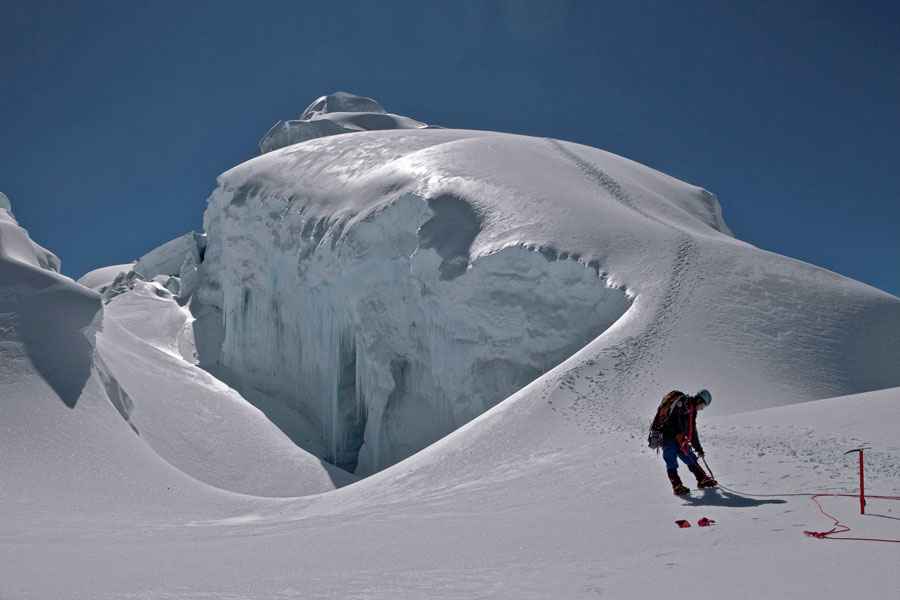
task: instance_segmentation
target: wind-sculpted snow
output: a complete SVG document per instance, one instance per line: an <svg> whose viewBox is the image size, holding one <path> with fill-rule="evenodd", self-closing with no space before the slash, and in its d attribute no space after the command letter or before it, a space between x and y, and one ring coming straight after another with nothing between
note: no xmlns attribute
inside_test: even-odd
<svg viewBox="0 0 900 600"><path fill-rule="evenodd" d="M0 366L0 384L17 382L19 374L25 370L36 370L66 407L74 407L90 375L91 367L91 346L80 331L89 325L100 307L99 296L59 275L60 261L55 255L32 241L26 231L20 227L12 214L9 201L4 195L0 209Z"/></svg>
<svg viewBox="0 0 900 600"><path fill-rule="evenodd" d="M400 115L388 114L381 105L372 99L341 92L319 98L311 104L298 120L278 121L259 142L261 152L265 153L294 144L321 137L365 131L400 129L416 129L429 128L426 124Z"/></svg>
<svg viewBox="0 0 900 600"><path fill-rule="evenodd" d="M26 265L37 267L58 273L60 269L60 260L52 253L32 241L25 230L21 228L13 215L10 202L4 194L0 194L0 258Z"/></svg>
<svg viewBox="0 0 900 600"><path fill-rule="evenodd" d="M370 98L359 96L345 92L338 91L318 98L309 105L301 115L300 120L306 120L332 113L359 113L383 114L387 112L380 103Z"/></svg>

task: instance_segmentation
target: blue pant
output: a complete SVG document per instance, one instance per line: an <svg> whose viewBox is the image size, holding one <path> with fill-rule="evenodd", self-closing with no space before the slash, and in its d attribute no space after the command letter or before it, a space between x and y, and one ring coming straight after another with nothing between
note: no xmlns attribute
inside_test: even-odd
<svg viewBox="0 0 900 600"><path fill-rule="evenodd" d="M678 458L687 465L697 464L697 457L689 447L686 455L675 439L663 441L662 455L668 469L677 469L678 465Z"/></svg>

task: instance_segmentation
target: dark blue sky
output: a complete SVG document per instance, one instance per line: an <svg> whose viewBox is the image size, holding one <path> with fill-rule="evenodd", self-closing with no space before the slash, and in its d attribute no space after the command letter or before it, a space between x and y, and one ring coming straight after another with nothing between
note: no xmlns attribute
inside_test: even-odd
<svg viewBox="0 0 900 600"><path fill-rule="evenodd" d="M832 2L510 1L284 2L78 1L4 0L0 5L0 187L10 198L18 221L62 260L64 273L76 277L96 267L127 262L177 235L202 228L202 214L218 173L258 154L257 140L279 119L296 118L315 97L338 90L374 97L392 112L448 127L486 129L572 140L623 155L715 192L737 237L770 251L805 260L900 296L900 2Z"/></svg>

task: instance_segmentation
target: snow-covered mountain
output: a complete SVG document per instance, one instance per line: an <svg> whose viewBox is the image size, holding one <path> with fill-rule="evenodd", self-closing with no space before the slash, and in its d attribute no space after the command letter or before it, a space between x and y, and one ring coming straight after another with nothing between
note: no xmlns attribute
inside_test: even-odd
<svg viewBox="0 0 900 600"><path fill-rule="evenodd" d="M900 356L900 341L886 333L900 318L896 299L819 269L761 251L732 239L713 194L608 153L563 142L486 132L403 130L319 138L273 151L222 174L203 222L209 240L199 296L224 326L222 347L200 361L216 363L239 375L241 389L258 389L296 418L280 422L291 437L320 436L328 461L365 475L403 459L475 417L587 345L629 312L652 315L647 321L625 317L611 336L635 338L628 351L650 353L670 342L683 347L663 357L694 386L716 386L726 411L771 406L783 397L798 401L900 385L887 360ZM634 389L630 393L658 395L661 389ZM737 372L762 374L765 384Z"/></svg>
<svg viewBox="0 0 900 600"><path fill-rule="evenodd" d="M294 125L277 125L260 144L265 154L223 173L207 205L203 234L189 233L128 264L98 270L76 283L60 275L57 257L31 242L0 195L0 424L1 598L209 597L524 598L647 597L675 589L680 577L696 596L757 597L762 584L772 596L835 597L865 586L877 597L896 591L897 544L837 546L802 536L802 529L830 527L807 497L762 498L721 490L676 500L668 489L661 460L644 447L647 420L665 391L710 388L715 401L699 423L716 477L741 491L762 494L855 490L855 466L840 453L867 443L867 488L883 495L900 495L896 426L900 420L900 299L814 266L758 249L733 238L713 194L608 152L557 140L431 127L387 112L372 99L337 93L316 100ZM899 538L896 501L873 500L869 518L856 516L851 525L866 537ZM672 520L704 516L719 522L707 530L676 530ZM847 523L858 510L852 499L834 497L828 506ZM689 582L699 563L705 583Z"/></svg>

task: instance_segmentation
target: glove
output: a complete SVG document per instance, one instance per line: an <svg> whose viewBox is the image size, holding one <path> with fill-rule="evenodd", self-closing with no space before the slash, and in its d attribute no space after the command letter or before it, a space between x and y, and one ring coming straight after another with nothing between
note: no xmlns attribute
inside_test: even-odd
<svg viewBox="0 0 900 600"><path fill-rule="evenodd" d="M702 450L698 450L697 453L698 457L703 458L705 455L704 451Z"/></svg>

